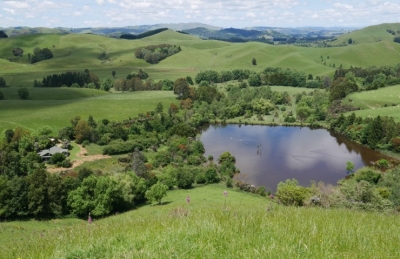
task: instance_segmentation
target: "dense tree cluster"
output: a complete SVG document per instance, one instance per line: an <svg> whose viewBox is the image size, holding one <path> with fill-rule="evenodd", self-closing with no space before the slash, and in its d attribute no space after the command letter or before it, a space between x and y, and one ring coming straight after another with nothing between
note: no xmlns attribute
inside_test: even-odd
<svg viewBox="0 0 400 259"><path fill-rule="evenodd" d="M396 37L394 37L393 41L397 43L400 43L400 36Z"/></svg>
<svg viewBox="0 0 400 259"><path fill-rule="evenodd" d="M194 81L198 84L203 81L205 81L209 83L218 83L227 82L233 80L244 80L249 78L250 72L249 70L237 69L233 69L235 70L227 71L223 71L219 73L216 71L211 70L203 71L199 72L196 76Z"/></svg>
<svg viewBox="0 0 400 259"><path fill-rule="evenodd" d="M168 30L168 28L162 28L158 29L152 30L136 35L130 34L123 34L119 37L122 39L127 39L131 40L140 39L154 35L162 32Z"/></svg>
<svg viewBox="0 0 400 259"><path fill-rule="evenodd" d="M263 70L261 77L264 85L277 85L286 86L301 87L305 87L306 85L306 74L303 72L298 71L289 69L276 68L270 67L268 67Z"/></svg>
<svg viewBox="0 0 400 259"><path fill-rule="evenodd" d="M53 54L51 50L48 48L42 48L44 49L39 48L35 48L34 51L34 53L30 60L30 61L32 64L40 61L49 59L53 58Z"/></svg>
<svg viewBox="0 0 400 259"><path fill-rule="evenodd" d="M0 31L0 38L8 38L8 36L4 31Z"/></svg>
<svg viewBox="0 0 400 259"><path fill-rule="evenodd" d="M400 83L400 64L394 66L390 66L376 67L374 66L366 68L355 67L351 67L348 69L344 69L340 67L336 70L334 76L334 80L341 78L352 78L352 81L357 82L359 86L363 89L367 90L378 89L378 88L390 85L395 85Z"/></svg>
<svg viewBox="0 0 400 259"><path fill-rule="evenodd" d="M161 44L159 45L151 45L146 47L140 48L135 51L135 57L140 59L144 59L147 62L151 64L156 64L160 61L181 51L181 50L180 46L173 45L167 44Z"/></svg>
<svg viewBox="0 0 400 259"><path fill-rule="evenodd" d="M34 81L34 87L60 87L64 86L69 87L80 87L100 89L100 84L98 76L92 72L85 70L85 72L69 72L58 74L48 75L47 77L43 78L42 82Z"/></svg>
<svg viewBox="0 0 400 259"><path fill-rule="evenodd" d="M396 123L392 117L382 117L378 116L375 118L368 118L362 119L353 113L346 117L342 114L336 120L331 123L331 128L356 142L370 147L374 149L389 150L396 152L400 152L400 122Z"/></svg>
<svg viewBox="0 0 400 259"><path fill-rule="evenodd" d="M22 57L23 53L24 52L22 48L18 47L14 48L13 48L12 52L14 56L18 57Z"/></svg>

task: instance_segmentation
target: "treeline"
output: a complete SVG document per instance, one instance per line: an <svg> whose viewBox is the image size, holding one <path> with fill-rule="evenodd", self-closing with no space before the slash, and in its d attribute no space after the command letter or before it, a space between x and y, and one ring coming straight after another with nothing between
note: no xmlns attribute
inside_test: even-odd
<svg viewBox="0 0 400 259"><path fill-rule="evenodd" d="M58 74L49 75L40 82L34 79L34 87L60 87L64 86L69 87L83 87L99 89L100 88L100 84L98 76L92 72L86 69L84 72L69 72Z"/></svg>
<svg viewBox="0 0 400 259"><path fill-rule="evenodd" d="M156 64L160 61L181 51L181 50L180 46L173 45L167 44L161 44L159 45L152 45L137 49L135 53L136 58L143 59L147 62L151 64Z"/></svg>
<svg viewBox="0 0 400 259"><path fill-rule="evenodd" d="M174 82L170 80L161 80L155 83L154 80L150 79L148 74L144 69L139 69L137 73L133 72L127 75L125 79L119 79L115 80L113 84L114 90L119 91L138 91L161 90L167 90L165 91L173 90ZM192 82L191 76L186 78Z"/></svg>
<svg viewBox="0 0 400 259"><path fill-rule="evenodd" d="M368 90L376 89L390 85L400 84L400 64L394 66L390 66L376 67L374 66L366 68L355 67L351 67L348 69L338 68L335 72L334 76L334 80L340 78L353 78L363 89Z"/></svg>
<svg viewBox="0 0 400 259"><path fill-rule="evenodd" d="M194 81L198 84L203 81L211 83L220 83L227 82L233 80L248 80L249 86L274 85L287 86L300 87L315 88L319 88L323 86L322 78L318 78L317 80L313 80L312 75L306 76L307 75L303 72L295 70L269 67L266 67L263 71L259 73L251 72L249 70L235 69L234 70L217 72L212 70L202 71L197 74Z"/></svg>
<svg viewBox="0 0 400 259"><path fill-rule="evenodd" d="M152 30L136 35L130 34L123 34L119 37L122 39L126 39L131 40L140 39L154 35L162 32L168 30L168 28L162 28L158 29Z"/></svg>
<svg viewBox="0 0 400 259"><path fill-rule="evenodd" d="M346 117L342 114L336 120L331 123L331 129L335 130L335 131L344 135L353 141L369 147L373 149L388 150L396 152L400 152L400 122L396 123L392 117L384 117L378 116L375 118L364 118L358 117L353 113Z"/></svg>

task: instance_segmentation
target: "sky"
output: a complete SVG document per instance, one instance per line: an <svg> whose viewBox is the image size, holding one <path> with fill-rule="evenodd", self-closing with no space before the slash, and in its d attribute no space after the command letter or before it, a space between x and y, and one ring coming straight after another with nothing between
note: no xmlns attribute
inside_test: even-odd
<svg viewBox="0 0 400 259"><path fill-rule="evenodd" d="M66 27L70 28L93 27L115 27L158 24L163 23L183 23L198 22L227 28L229 27L242 28L256 26L287 27L320 26L327 27L363 27L376 24L400 22L400 0L343 0L339 1L329 0L308 0L304 1L290 0L132 0L17 0L0 0L0 27L26 26L31 27Z"/></svg>

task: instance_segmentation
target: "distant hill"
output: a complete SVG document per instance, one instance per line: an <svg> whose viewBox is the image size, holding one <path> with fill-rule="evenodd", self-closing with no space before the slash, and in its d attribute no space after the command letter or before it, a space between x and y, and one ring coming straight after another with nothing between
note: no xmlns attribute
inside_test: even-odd
<svg viewBox="0 0 400 259"><path fill-rule="evenodd" d="M272 30L267 31L249 30L245 29L229 28L217 30L208 29L203 27L193 28L194 29L183 30L183 32L188 34L197 36L204 39L212 39L233 41L236 42L240 40L245 41L257 41L268 40L272 41L275 37L282 38L287 38L291 36L283 34Z"/></svg>
<svg viewBox="0 0 400 259"><path fill-rule="evenodd" d="M360 44L367 43L371 43L383 41L388 41L392 42L395 36L400 36L400 23L387 23L383 24L371 26L361 29L344 34L340 36L330 44L333 46L338 46Z"/></svg>
<svg viewBox="0 0 400 259"><path fill-rule="evenodd" d="M141 25L136 26L116 27L96 27L74 28L56 27L58 28L30 27L22 27L20 26L16 27L0 28L2 30L10 37L21 35L36 34L66 34L70 33L85 34L90 34L106 35L112 37L119 37L123 34L140 34L148 31L162 28L166 28L178 31L180 31L199 27L203 27L208 29L217 30L221 29L221 27L199 23L172 23L168 24Z"/></svg>

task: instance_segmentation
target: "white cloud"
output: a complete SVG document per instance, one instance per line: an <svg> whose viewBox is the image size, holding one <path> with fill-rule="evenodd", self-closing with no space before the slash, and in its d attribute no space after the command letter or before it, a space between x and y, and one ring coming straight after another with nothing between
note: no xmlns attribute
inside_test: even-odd
<svg viewBox="0 0 400 259"><path fill-rule="evenodd" d="M5 4L13 8L21 9L25 9L30 7L28 3L27 2L19 1L5 1Z"/></svg>
<svg viewBox="0 0 400 259"><path fill-rule="evenodd" d="M16 13L14 9L7 8L3 8L3 10L12 14L16 14Z"/></svg>
<svg viewBox="0 0 400 259"><path fill-rule="evenodd" d="M28 17L33 15L39 17L46 15L51 19L56 20L66 14L61 22L69 27L80 27L86 22L97 24L113 26L123 26L141 24L191 22L206 22L225 27L236 27L240 28L254 25L287 27L308 26L318 24L318 26L334 26L338 21L348 26L360 26L383 22L400 22L400 5L399 0L368 0L364 1L356 0L309 0L305 1L291 0L199 0L93 0L88 1L76 0L46 0L0 1L0 14L7 14L20 15L20 17ZM18 25L43 26L45 22L41 19L30 19ZM105 21L104 16L105 15L110 18ZM76 18L68 20L67 16Z"/></svg>

